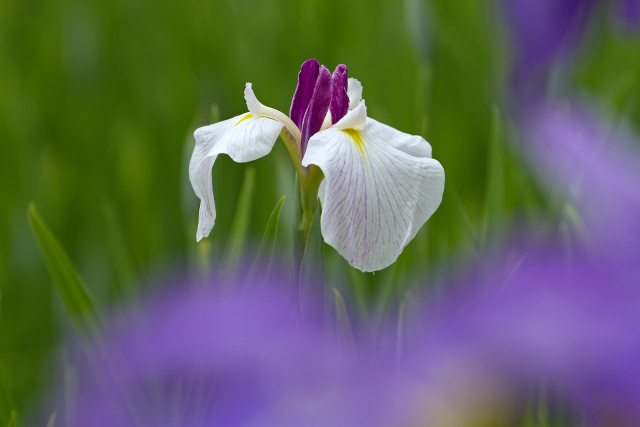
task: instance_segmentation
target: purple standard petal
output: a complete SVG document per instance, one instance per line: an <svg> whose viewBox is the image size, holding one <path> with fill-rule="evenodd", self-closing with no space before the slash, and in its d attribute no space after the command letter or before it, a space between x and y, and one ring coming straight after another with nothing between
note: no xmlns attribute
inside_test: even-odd
<svg viewBox="0 0 640 427"><path fill-rule="evenodd" d="M302 133L301 150L304 157L307 143L311 136L318 132L321 128L329 108L331 101L331 88L332 82L331 73L325 66L320 66L319 73L311 99L302 124Z"/></svg>
<svg viewBox="0 0 640 427"><path fill-rule="evenodd" d="M302 64L301 69L298 75L298 83L292 102L290 112L290 117L299 129L302 127L303 120L313 94L320 67L320 65L316 59L309 59Z"/></svg>
<svg viewBox="0 0 640 427"><path fill-rule="evenodd" d="M332 76L331 97L331 101L330 108L332 124L336 123L348 113L350 100L347 94L348 82L348 73L347 68L344 64L340 64L336 68Z"/></svg>

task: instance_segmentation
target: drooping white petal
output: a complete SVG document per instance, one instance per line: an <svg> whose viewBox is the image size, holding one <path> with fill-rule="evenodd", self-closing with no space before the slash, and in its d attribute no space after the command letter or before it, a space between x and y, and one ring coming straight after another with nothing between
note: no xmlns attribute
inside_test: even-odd
<svg viewBox="0 0 640 427"><path fill-rule="evenodd" d="M363 130L347 129L340 130L336 125L311 137L302 165L314 164L320 167L325 175L324 202L322 206L321 229L325 241L332 246L353 266L363 271L374 271L387 267L396 260L404 248L415 236L418 230L436 210L442 199L445 178L443 169L439 162L426 156L425 141L420 143L414 138L422 138L408 135L368 118Z"/></svg>
<svg viewBox="0 0 640 427"><path fill-rule="evenodd" d="M354 109L359 103L362 98L362 91L363 89L361 83L357 80L353 78L349 78L348 83L347 94L349 98L349 109Z"/></svg>
<svg viewBox="0 0 640 427"><path fill-rule="evenodd" d="M211 170L216 159L219 154L227 154L236 162L247 162L255 160L264 156L270 152L282 129L282 123L266 117L253 117L249 112L224 121L197 129L194 134L196 144L190 161L189 170L190 181L197 196L201 199L197 237L197 241L208 236L215 223L216 213L213 192Z"/></svg>

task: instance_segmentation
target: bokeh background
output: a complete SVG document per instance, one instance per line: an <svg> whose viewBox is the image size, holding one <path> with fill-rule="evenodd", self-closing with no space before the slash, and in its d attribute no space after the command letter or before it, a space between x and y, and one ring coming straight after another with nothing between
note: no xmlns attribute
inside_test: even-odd
<svg viewBox="0 0 640 427"><path fill-rule="evenodd" d="M282 195L286 195L278 233L278 252L285 263L291 252L291 207L294 171L281 141L272 154L249 165L236 165L223 155L216 163L213 173L218 219L210 238L197 245L195 239L199 203L189 184L186 168L194 142L191 134L197 127L246 112L242 88L250 81L263 104L288 112L301 63L312 56L331 69L341 62L362 82L369 115L404 132L425 136L446 172L446 189L441 207L393 266L374 275L354 271L329 247L325 248L328 281L342 289L346 299L366 313L369 305L405 296L412 286L438 286L440 272L482 253L488 240L500 240L513 224L532 224L543 233L561 231L561 210L553 197L541 191L514 149L509 105L512 46L500 2L487 0L375 0L371 1L313 0L255 1L155 0L8 0L0 3L0 423L6 423L12 408L23 414L34 411L45 390L62 374L54 369L66 358L57 346L69 325L27 221L27 206L33 202L68 252L101 307L117 305L174 269L216 264L233 242L229 238L242 185L249 167L255 175L245 246L260 242L271 211ZM616 118L640 125L640 39L626 32L610 31L612 18L602 6L587 29L587 40L573 60L572 84L583 96L595 98Z"/></svg>

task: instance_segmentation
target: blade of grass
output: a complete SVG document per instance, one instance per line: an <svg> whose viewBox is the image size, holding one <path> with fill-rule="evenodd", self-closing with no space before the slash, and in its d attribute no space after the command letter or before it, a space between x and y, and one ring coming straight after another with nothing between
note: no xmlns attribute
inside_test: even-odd
<svg viewBox="0 0 640 427"><path fill-rule="evenodd" d="M397 364L400 364L402 357L402 353L404 344L405 322L405 316L407 301L407 294L405 296L400 304L397 318L395 355Z"/></svg>
<svg viewBox="0 0 640 427"><path fill-rule="evenodd" d="M2 423L10 418L13 408L17 407L16 403L12 396L9 392L5 384L4 380L0 377L0 418L2 421Z"/></svg>
<svg viewBox="0 0 640 427"><path fill-rule="evenodd" d="M245 171L245 175L239 197L234 220L232 224L227 246L226 251L224 264L227 269L232 269L236 267L242 255L246 239L249 222L255 184L255 168L249 165Z"/></svg>
<svg viewBox="0 0 640 427"><path fill-rule="evenodd" d="M28 210L28 216L31 227L38 242L50 275L63 301L66 310L74 324L81 332L96 333L98 326L98 319L96 307L84 283L79 276L69 257L48 227L38 214L34 205L30 204Z"/></svg>
<svg viewBox="0 0 640 427"><path fill-rule="evenodd" d="M252 269L255 274L259 269L263 272L267 272L269 268L275 246L277 232L278 228L280 212L286 196L282 196L274 208L270 216L254 265Z"/></svg>
<svg viewBox="0 0 640 427"><path fill-rule="evenodd" d="M301 262L299 283L300 305L302 316L307 319L315 321L321 321L323 316L324 308L324 263L323 250L324 243L321 232L320 227L321 208L319 206L315 213Z"/></svg>
<svg viewBox="0 0 640 427"><path fill-rule="evenodd" d="M54 413L52 413L47 423L46 427L55 427L56 415L55 411Z"/></svg>
<svg viewBox="0 0 640 427"><path fill-rule="evenodd" d="M462 228L465 232L466 236L472 247L476 256L480 253L479 247L481 245L478 241L477 235L469 217L463 205L458 192L454 184L449 184L448 193L453 204L453 206L458 216Z"/></svg>
<svg viewBox="0 0 640 427"><path fill-rule="evenodd" d="M107 243L110 254L110 258L115 274L116 282L114 292L118 297L123 298L132 295L134 290L133 284L133 280L136 275L133 260L133 256L126 242L125 234L122 230L121 224L113 204L105 202L103 208L107 238Z"/></svg>
<svg viewBox="0 0 640 427"><path fill-rule="evenodd" d="M488 154L486 182L485 203L482 236L482 242L485 244L489 234L500 221L503 213L504 197L504 146L502 142L502 124L500 112L494 103L492 110L492 118L490 136L490 142Z"/></svg>
<svg viewBox="0 0 640 427"><path fill-rule="evenodd" d="M349 283L354 294L360 317L368 320L370 316L369 309L369 299L366 290L371 287L371 281L368 273L364 273L350 266L347 266Z"/></svg>
<svg viewBox="0 0 640 427"><path fill-rule="evenodd" d="M10 416L8 423L7 422L7 427L16 427L17 425L16 416L16 412L13 410L12 409Z"/></svg>
<svg viewBox="0 0 640 427"><path fill-rule="evenodd" d="M346 306L343 298L339 291L335 288L333 288L334 297L335 301L337 334L340 348L344 350L347 355L356 355L356 348L351 326Z"/></svg>
<svg viewBox="0 0 640 427"><path fill-rule="evenodd" d="M301 192L299 180L297 173L295 174L294 189L293 216L293 248L294 270L294 277L299 283L300 277L300 270L305 248L305 238L302 225L303 212L301 202Z"/></svg>

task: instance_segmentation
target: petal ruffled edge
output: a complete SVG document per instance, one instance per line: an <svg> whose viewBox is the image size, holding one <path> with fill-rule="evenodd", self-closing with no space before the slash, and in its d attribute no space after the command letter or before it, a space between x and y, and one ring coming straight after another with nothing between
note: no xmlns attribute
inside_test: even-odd
<svg viewBox="0 0 640 427"><path fill-rule="evenodd" d="M361 83L357 79L353 78L349 78L348 83L347 94L349 98L349 109L354 109L359 104L362 99L362 94L363 88Z"/></svg>
<svg viewBox="0 0 640 427"><path fill-rule="evenodd" d="M335 126L317 134L311 139L302 164L306 166L314 164L321 168L325 176L321 224L324 240L333 247L354 267L364 271L376 271L391 265L441 203L445 179L444 170L439 162L426 156L412 154L402 148L419 146L414 138L424 139L403 133L371 119L367 119L362 131L351 128L340 129ZM425 150L416 150L423 154Z"/></svg>

